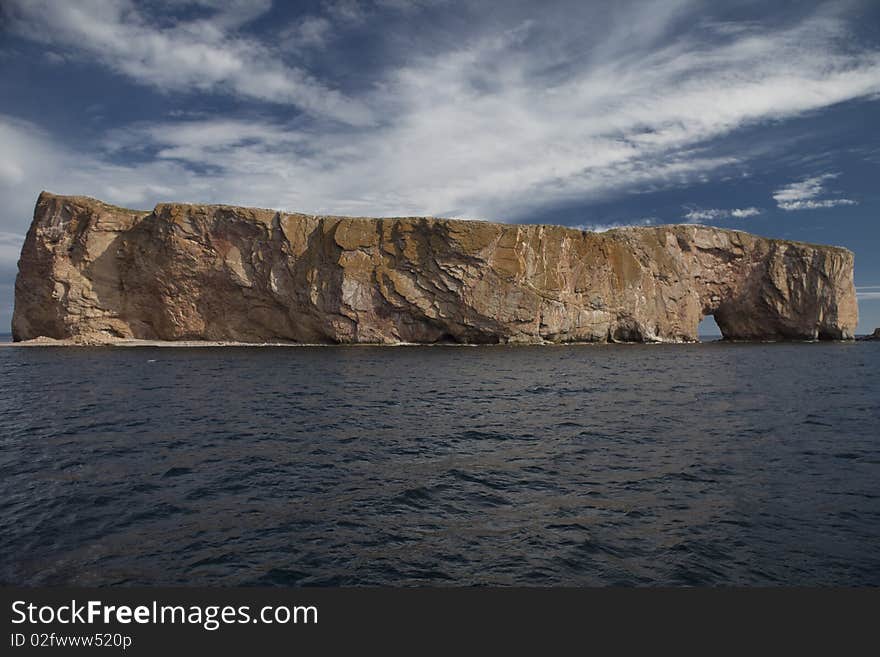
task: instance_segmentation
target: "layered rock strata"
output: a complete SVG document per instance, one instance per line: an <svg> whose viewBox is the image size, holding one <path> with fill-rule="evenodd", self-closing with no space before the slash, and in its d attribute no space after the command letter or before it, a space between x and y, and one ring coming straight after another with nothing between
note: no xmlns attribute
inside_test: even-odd
<svg viewBox="0 0 880 657"><path fill-rule="evenodd" d="M159 204L152 212L121 209L92 199L42 193L20 259L12 330L15 341L44 337L91 343L129 339L328 343L445 343L683 342L696 340L699 320L713 314L726 339L852 339L857 322L852 253L846 249L762 238L747 233L695 225L624 228L598 233L545 225L521 225L432 218L360 218L310 215L216 205Z"/></svg>

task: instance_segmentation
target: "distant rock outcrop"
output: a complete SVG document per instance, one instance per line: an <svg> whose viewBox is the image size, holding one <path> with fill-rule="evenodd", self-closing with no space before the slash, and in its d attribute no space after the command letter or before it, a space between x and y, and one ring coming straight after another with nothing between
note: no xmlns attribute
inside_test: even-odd
<svg viewBox="0 0 880 657"><path fill-rule="evenodd" d="M12 333L17 341L43 336L89 343L126 339L177 340L292 341L310 343L410 343L679 342L696 340L700 318L713 314L726 339L851 339L858 320L850 250L763 238L745 233L695 225L624 228L598 233L545 225L521 225L427 218L378 219L304 215L225 206L160 204L151 212L120 209L92 199L42 193L19 262Z"/></svg>
<svg viewBox="0 0 880 657"><path fill-rule="evenodd" d="M858 340L869 341L880 340L880 327L874 329L872 334L867 335L857 338Z"/></svg>

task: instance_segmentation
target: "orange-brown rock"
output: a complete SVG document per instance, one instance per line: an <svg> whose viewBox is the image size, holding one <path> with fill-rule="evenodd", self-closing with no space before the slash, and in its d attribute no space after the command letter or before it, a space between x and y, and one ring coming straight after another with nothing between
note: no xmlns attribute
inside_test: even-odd
<svg viewBox="0 0 880 657"><path fill-rule="evenodd" d="M90 343L129 339L165 340L290 341L310 343L514 343L696 340L699 320L711 313L727 339L852 339L857 322L852 253L845 249L762 238L741 232L694 225L623 228L597 234L558 226L505 224L432 218L356 218L306 215L215 205L159 204L152 212L128 210L83 197L66 197L42 193L19 262L13 328L15 341L44 337Z"/></svg>

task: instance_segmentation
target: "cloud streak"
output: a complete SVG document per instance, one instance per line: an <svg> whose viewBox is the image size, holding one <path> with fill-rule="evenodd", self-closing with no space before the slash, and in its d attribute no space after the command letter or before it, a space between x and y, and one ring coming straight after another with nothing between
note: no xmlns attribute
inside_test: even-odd
<svg viewBox="0 0 880 657"><path fill-rule="evenodd" d="M880 285L876 286L856 286L856 295L859 300L873 300L880 299Z"/></svg>
<svg viewBox="0 0 880 657"><path fill-rule="evenodd" d="M828 173L804 179L785 186L774 192L773 197L780 209L787 211L810 209L832 208L840 206L857 205L856 201L846 198L830 198L820 199L816 197L827 194L827 182L838 177L840 173Z"/></svg>
<svg viewBox="0 0 880 657"><path fill-rule="evenodd" d="M51 0L9 0L3 7L10 28L20 35L92 59L137 82L170 92L193 92L231 94L253 100L292 105L310 114L356 125L368 125L374 121L369 108L317 79L301 68L285 64L274 52L255 39L243 35L237 29L267 10L271 3L213 2L190 2L212 11L209 19L194 19L163 27L142 12L139 5L129 0L95 0L79 2L55 2Z"/></svg>
<svg viewBox="0 0 880 657"><path fill-rule="evenodd" d="M655 217L645 217L628 221L624 221L613 223L590 223L574 225L570 227L579 230L593 232L603 232L620 228L633 227L641 227L655 225L661 222Z"/></svg>
<svg viewBox="0 0 880 657"><path fill-rule="evenodd" d="M93 151L73 153L34 125L9 118L0 134L0 148L12 143L0 168L0 183L24 199L11 204L19 210L31 204L39 188L91 194L125 205L145 206L167 199L268 206L292 210L357 214L425 214L523 221L539 209L567 203L597 202L621 194L683 186L721 174L741 174L748 165L748 154L715 142L744 127L788 118L880 92L880 51L855 48L844 21L818 14L778 27L707 25L689 19L699 5L689 2L626 6L599 17L595 28L579 6L550 7L539 16L485 22L437 47L408 51L401 61L373 73L372 83L345 90L291 62L276 48L248 35L247 24L258 12L217 10L218 3L206 3L208 16L170 24L152 23L143 7L124 0L66 3L35 1L10 3L16 33L99 63L140 83L164 90L224 94L253 101L248 117L205 117L187 120L169 118L121 126L105 134ZM774 194L778 207L854 201L812 194L808 179ZM688 220L752 217L759 209L691 209ZM349 2L328 8L324 20L364 20ZM330 38L323 23L306 30L316 42ZM306 113L288 119L276 110L286 103ZM662 37L681 24L690 25L671 40Z"/></svg>
<svg viewBox="0 0 880 657"><path fill-rule="evenodd" d="M723 209L705 209L695 208L689 209L683 218L690 222L709 221L728 218L741 219L753 217L761 214L761 209L751 206L745 208Z"/></svg>

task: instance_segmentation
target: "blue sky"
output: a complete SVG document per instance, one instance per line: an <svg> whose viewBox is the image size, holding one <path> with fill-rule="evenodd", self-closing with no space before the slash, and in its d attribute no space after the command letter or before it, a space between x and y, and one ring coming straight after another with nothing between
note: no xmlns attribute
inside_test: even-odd
<svg viewBox="0 0 880 657"><path fill-rule="evenodd" d="M218 202L311 212L365 215L428 215L561 224L598 229L621 225L696 222L776 237L846 246L855 252L862 333L880 323L880 2L801 2L454 2L450 0L329 0L325 2L118 0L3 0L0 21L0 326L9 327L17 258L39 190L88 195L126 206L149 209L159 201Z"/></svg>

